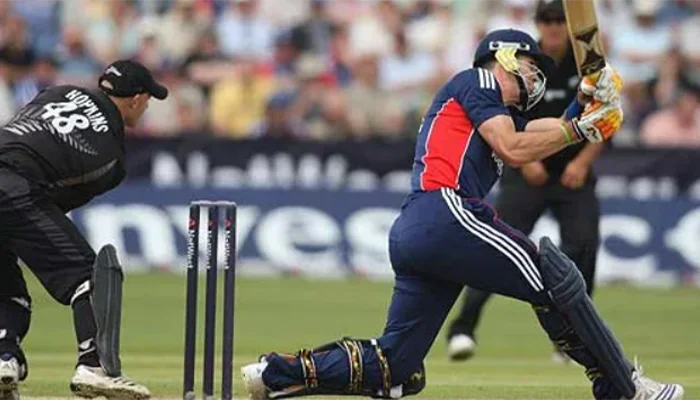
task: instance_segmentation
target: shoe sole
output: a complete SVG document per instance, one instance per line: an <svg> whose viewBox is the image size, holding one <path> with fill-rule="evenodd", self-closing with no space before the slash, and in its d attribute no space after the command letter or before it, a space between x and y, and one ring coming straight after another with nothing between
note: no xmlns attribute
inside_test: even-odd
<svg viewBox="0 0 700 400"><path fill-rule="evenodd" d="M13 381L10 383L4 382L0 382L0 400L19 400L18 385Z"/></svg>
<svg viewBox="0 0 700 400"><path fill-rule="evenodd" d="M4 377L0 377L0 390L12 390L16 389L18 385L14 377L10 376L2 376Z"/></svg>
<svg viewBox="0 0 700 400"><path fill-rule="evenodd" d="M88 384L80 383L71 383L70 388L73 394L79 397L92 399L98 397L105 397L109 399L140 400L146 400L150 399L150 395L135 392L124 389L113 389L99 388Z"/></svg>
<svg viewBox="0 0 700 400"><path fill-rule="evenodd" d="M468 360L474 356L475 352L471 350L464 350L462 351L457 351L453 353L449 354L449 359L452 361L464 361Z"/></svg>

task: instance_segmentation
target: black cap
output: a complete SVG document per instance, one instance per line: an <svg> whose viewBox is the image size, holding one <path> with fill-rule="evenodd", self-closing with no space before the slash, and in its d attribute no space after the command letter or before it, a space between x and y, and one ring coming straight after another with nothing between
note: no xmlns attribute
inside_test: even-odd
<svg viewBox="0 0 700 400"><path fill-rule="evenodd" d="M539 0L536 7L535 18L536 21L555 19L565 19L565 13L563 4L563 0Z"/></svg>
<svg viewBox="0 0 700 400"><path fill-rule="evenodd" d="M143 93L147 93L160 100L165 99L168 95L168 90L156 81L149 70L139 62L131 60L120 60L111 64L103 73L100 77L98 83L99 88L109 95L117 97L129 97Z"/></svg>

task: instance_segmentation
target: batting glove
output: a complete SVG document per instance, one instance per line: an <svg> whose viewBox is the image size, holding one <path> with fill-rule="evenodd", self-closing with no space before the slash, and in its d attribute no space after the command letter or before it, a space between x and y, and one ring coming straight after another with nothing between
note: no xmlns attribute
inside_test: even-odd
<svg viewBox="0 0 700 400"><path fill-rule="evenodd" d="M593 74L584 77L579 86L580 90L583 94L600 102L607 103L611 103L619 99L621 91L623 87L623 82L618 72L611 65L607 64L603 69Z"/></svg>
<svg viewBox="0 0 700 400"><path fill-rule="evenodd" d="M624 119L622 107L619 101L614 101L611 103L604 103L597 101L591 101L585 108L583 113L580 117L572 119L571 126L573 131L572 140L577 141L587 140L591 142L600 142L608 139L620 129Z"/></svg>

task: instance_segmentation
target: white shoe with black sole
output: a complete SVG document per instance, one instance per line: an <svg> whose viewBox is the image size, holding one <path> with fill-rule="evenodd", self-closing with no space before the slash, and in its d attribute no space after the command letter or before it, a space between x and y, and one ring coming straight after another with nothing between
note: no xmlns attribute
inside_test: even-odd
<svg viewBox="0 0 700 400"><path fill-rule="evenodd" d="M81 365L76 368L76 372L71 381L70 388L74 395L85 398L89 398L104 397L108 399L139 400L148 400L151 396L149 391L146 387L131 380L123 376L117 377L113 377L107 376L102 368L98 367L90 367Z"/></svg>

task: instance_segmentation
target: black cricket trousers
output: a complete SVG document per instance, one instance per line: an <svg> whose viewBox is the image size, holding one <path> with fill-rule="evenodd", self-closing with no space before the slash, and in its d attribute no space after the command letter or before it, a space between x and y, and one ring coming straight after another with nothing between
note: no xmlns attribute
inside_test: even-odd
<svg viewBox="0 0 700 400"><path fill-rule="evenodd" d="M95 253L78 229L59 207L48 198L40 186L24 178L10 170L0 166L0 306L10 301L25 303L28 309L31 301L18 261L18 256L36 276L52 297L62 304L69 305L74 292L80 284L91 279Z"/></svg>

